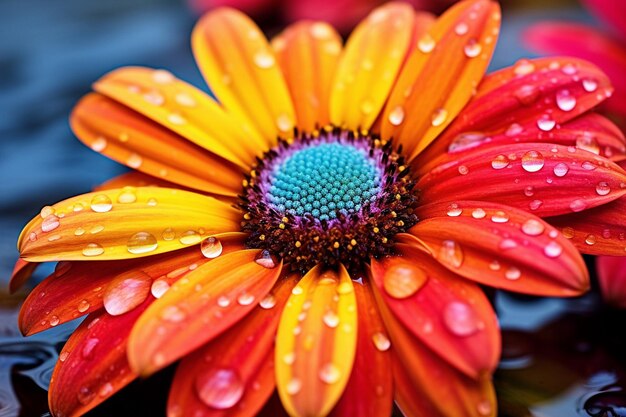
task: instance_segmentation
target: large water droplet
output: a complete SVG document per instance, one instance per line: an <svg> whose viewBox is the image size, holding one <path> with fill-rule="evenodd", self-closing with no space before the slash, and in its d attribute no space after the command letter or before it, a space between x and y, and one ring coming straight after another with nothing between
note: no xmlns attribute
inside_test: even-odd
<svg viewBox="0 0 626 417"><path fill-rule="evenodd" d="M569 170L568 166L564 163L563 162L559 162L554 166L553 170L554 174L558 177L562 177L566 175Z"/></svg>
<svg viewBox="0 0 626 417"><path fill-rule="evenodd" d="M585 201L581 199L574 199L570 204L570 209L575 212L579 212L584 210L588 207Z"/></svg>
<svg viewBox="0 0 626 417"><path fill-rule="evenodd" d="M473 148L491 140L491 139L480 132L466 132L458 135L453 139L448 148L448 152L458 152Z"/></svg>
<svg viewBox="0 0 626 417"><path fill-rule="evenodd" d="M534 151L528 151L523 155L522 160L522 166L525 171L530 172L536 172L542 169L545 163L544 157L540 152Z"/></svg>
<svg viewBox="0 0 626 417"><path fill-rule="evenodd" d="M51 214L44 218L44 219L42 223L41 228L43 232L49 232L59 227L60 223L59 219L56 215L52 214Z"/></svg>
<svg viewBox="0 0 626 417"><path fill-rule="evenodd" d="M425 53L429 53L435 48L436 44L435 40L434 39L431 35L427 34L425 34L419 39L418 44L418 48L421 52Z"/></svg>
<svg viewBox="0 0 626 417"><path fill-rule="evenodd" d="M544 248L544 253L547 257L554 258L555 258L561 255L563 249L561 245L554 241L549 242Z"/></svg>
<svg viewBox="0 0 626 417"><path fill-rule="evenodd" d="M134 187L124 187L119 195L117 199L118 203L127 204L134 203L137 199L136 191Z"/></svg>
<svg viewBox="0 0 626 417"><path fill-rule="evenodd" d="M151 291L152 295L156 298L160 298L169 290L170 286L170 284L164 279L157 279L152 283L151 287Z"/></svg>
<svg viewBox="0 0 626 417"><path fill-rule="evenodd" d="M126 245L129 253L136 254L142 254L154 251L158 246L156 238L151 234L147 232L138 232L131 236Z"/></svg>
<svg viewBox="0 0 626 417"><path fill-rule="evenodd" d="M83 301L80 301L77 307L77 310L81 313L85 313L90 307L90 303L86 300L81 300Z"/></svg>
<svg viewBox="0 0 626 417"><path fill-rule="evenodd" d="M577 103L576 98L570 91L566 89L561 89L556 94L556 102L559 109L566 112L570 111L574 109Z"/></svg>
<svg viewBox="0 0 626 417"><path fill-rule="evenodd" d="M509 164L509 159L504 155L498 155L492 160L491 165L493 169L498 169L496 170L502 169L508 166Z"/></svg>
<svg viewBox="0 0 626 417"><path fill-rule="evenodd" d="M398 299L408 298L417 292L427 281L427 276L424 270L418 266L410 263L409 262L395 262L386 269L383 279L383 285L386 292L391 296Z"/></svg>
<svg viewBox="0 0 626 417"><path fill-rule="evenodd" d="M440 108L436 110L432 114L431 118L431 122L432 126L436 127L441 125L444 124L447 119L448 115L448 111L444 108Z"/></svg>
<svg viewBox="0 0 626 417"><path fill-rule="evenodd" d="M535 69L535 65L530 61L526 59L520 59L514 66L514 71L515 75L521 76L526 75L532 73Z"/></svg>
<svg viewBox="0 0 626 417"><path fill-rule="evenodd" d="M464 22L459 22L455 27L454 31L455 31L456 34L460 36L464 35L468 32L469 28L469 26Z"/></svg>
<svg viewBox="0 0 626 417"><path fill-rule="evenodd" d="M519 268L512 266L505 271L505 278L509 280L516 280L520 278L521 276L521 272Z"/></svg>
<svg viewBox="0 0 626 417"><path fill-rule="evenodd" d="M223 248L221 242L218 238L214 237L209 237L202 241L201 246L201 251L203 255L207 258L212 259L217 257L222 254Z"/></svg>
<svg viewBox="0 0 626 417"><path fill-rule="evenodd" d="M395 126L399 125L403 122L405 115L404 109L400 106L396 106L389 114L388 118L390 123Z"/></svg>
<svg viewBox="0 0 626 417"><path fill-rule="evenodd" d="M273 66L275 62L274 56L271 53L263 50L258 52L254 55L254 61L256 65L260 68L269 68Z"/></svg>
<svg viewBox="0 0 626 417"><path fill-rule="evenodd" d="M95 394L90 388L86 387L82 387L78 390L77 397L78 401L83 405L87 405L92 402L95 397Z"/></svg>
<svg viewBox="0 0 626 417"><path fill-rule="evenodd" d="M611 190L607 182L601 181L596 186L596 193L601 196L604 196L609 194Z"/></svg>
<svg viewBox="0 0 626 417"><path fill-rule="evenodd" d="M593 79L583 79L582 83L583 87L586 92L593 92L597 89L598 85L597 81Z"/></svg>
<svg viewBox="0 0 626 417"><path fill-rule="evenodd" d="M88 338L85 342L83 346L82 353L83 358L88 360L93 358L94 351L97 346L100 342L101 341L97 338Z"/></svg>
<svg viewBox="0 0 626 417"><path fill-rule="evenodd" d="M462 301L452 301L445 306L443 313L444 323L449 330L456 335L464 337L469 336L477 332L480 326L478 320L474 311L470 305Z"/></svg>
<svg viewBox="0 0 626 417"><path fill-rule="evenodd" d="M190 230L185 232L180 236L179 241L181 243L187 245L191 245L195 244L200 243L200 242L202 238L196 231Z"/></svg>
<svg viewBox="0 0 626 417"><path fill-rule="evenodd" d="M513 93L516 99L522 104L528 106L532 104L539 98L540 92L538 88L534 85L528 84L520 87Z"/></svg>
<svg viewBox="0 0 626 417"><path fill-rule="evenodd" d="M101 213L110 211L112 208L112 201L107 195L103 194L98 194L93 197L90 204L90 208L95 212Z"/></svg>
<svg viewBox="0 0 626 417"><path fill-rule="evenodd" d="M545 230L545 226L540 221L533 219L529 219L523 224L521 228L522 232L530 236L538 236L542 234Z"/></svg>
<svg viewBox="0 0 626 417"><path fill-rule="evenodd" d="M298 394L301 390L302 386L302 384L301 380L295 377L294 377L287 383L286 388L286 392L290 395L294 395Z"/></svg>
<svg viewBox="0 0 626 417"><path fill-rule="evenodd" d="M377 332L372 335L372 341L374 344L377 350L382 351L387 351L391 347L391 343L389 339L384 333L380 332Z"/></svg>
<svg viewBox="0 0 626 417"><path fill-rule="evenodd" d="M540 130L545 131L551 131L556 125L556 121L552 119L549 115L542 115L537 121L537 125Z"/></svg>
<svg viewBox="0 0 626 417"><path fill-rule="evenodd" d="M259 265L269 269L273 269L278 265L279 261L270 251L265 249L260 252L255 258L255 262Z"/></svg>
<svg viewBox="0 0 626 417"><path fill-rule="evenodd" d="M196 392L198 396L207 406L220 410L229 409L238 403L244 394L244 385L239 375L234 369L226 368L220 368L216 369L210 369L199 374L196 379L195 384Z"/></svg>
<svg viewBox="0 0 626 417"><path fill-rule="evenodd" d="M576 146L581 149L597 154L601 153L600 152L600 147L597 140L592 136L583 134L576 138Z"/></svg>
<svg viewBox="0 0 626 417"><path fill-rule="evenodd" d="M482 47L480 43L474 39L470 39L466 45L465 44L464 51L465 55L470 58L474 58L478 56L481 52L482 51Z"/></svg>
<svg viewBox="0 0 626 417"><path fill-rule="evenodd" d="M105 310L110 314L114 316L120 315L130 311L145 301L151 290L152 282L152 278L142 271L136 271L123 274L113 279L104 291L103 299Z"/></svg>
<svg viewBox="0 0 626 417"><path fill-rule="evenodd" d="M443 262L456 268L459 268L462 264L464 259L464 255L461 246L456 242L452 240L444 240L441 247L439 251L439 260Z"/></svg>
<svg viewBox="0 0 626 417"><path fill-rule="evenodd" d="M100 255L104 253L104 248L100 245L96 243L88 243L82 250L82 254L89 257L96 256Z"/></svg>
<svg viewBox="0 0 626 417"><path fill-rule="evenodd" d="M331 328L335 328L338 326L339 322L339 317L334 311L330 310L328 310L323 316L323 321L327 326Z"/></svg>
<svg viewBox="0 0 626 417"><path fill-rule="evenodd" d="M341 373L338 367L332 363L327 363L322 366L319 372L319 376L321 381L327 384L333 384L337 382L341 377Z"/></svg>
<svg viewBox="0 0 626 417"><path fill-rule="evenodd" d="M457 217L461 215L462 213L462 209L455 203L453 203L449 205L447 209L447 215L451 217Z"/></svg>

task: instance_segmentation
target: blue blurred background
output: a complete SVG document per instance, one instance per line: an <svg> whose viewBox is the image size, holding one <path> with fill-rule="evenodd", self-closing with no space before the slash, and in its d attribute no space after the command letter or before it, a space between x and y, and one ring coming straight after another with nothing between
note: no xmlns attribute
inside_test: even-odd
<svg viewBox="0 0 626 417"><path fill-rule="evenodd" d="M123 167L91 151L75 139L68 126L68 116L74 103L90 89L90 84L108 71L125 65L144 65L156 68L166 68L181 78L206 89L191 55L189 35L197 17L182 0L0 0L0 231L0 395L0 417L46 415L45 388L59 347L72 329L71 324L23 341L16 328L17 307L25 292L12 296L7 295L6 285L17 256L15 242L23 225L45 205L88 191L94 186L125 171ZM612 336L597 332L592 323L596 320L616 321L615 314L592 312L593 297L575 301L517 299L500 293L497 298L503 328L509 330L516 350L500 372L499 392L504 402L503 416L569 417L576 415L606 417L626 415L626 399L609 400L612 414L601 407L590 411L582 401L592 397L588 392L620 382L622 365L620 354L611 354L613 348L601 350L609 359L583 376L574 373L580 381L572 386L552 382L554 375L537 378L536 370L519 361L531 353L544 360L547 351L550 372L561 373L572 379L570 368L589 354L587 345L564 355L552 346L553 328L575 322L572 338L613 343ZM548 18L590 21L590 17L574 1L540 2L517 0L504 4L502 34L490 69L495 69L512 64L521 57L533 56L520 45L520 32L528 23ZM167 371L154 381L135 384L123 399L90 415L146 415L162 415L168 375ZM151 400L134 409L124 398L147 397L146 390L162 393L157 401ZM527 405L538 398L545 402L531 414ZM275 25L277 21L269 9L264 20ZM35 281L50 271L43 267L35 276ZM276 33L277 26L265 26L270 33Z"/></svg>

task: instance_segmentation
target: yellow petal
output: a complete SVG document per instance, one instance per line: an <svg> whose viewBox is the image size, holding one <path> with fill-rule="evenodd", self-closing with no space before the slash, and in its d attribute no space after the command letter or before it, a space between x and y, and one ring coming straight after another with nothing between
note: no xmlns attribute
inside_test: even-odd
<svg viewBox="0 0 626 417"><path fill-rule="evenodd" d="M276 62L276 58L265 37L256 25L242 13L230 8L220 8L207 14L198 22L192 34L192 48L200 69L211 89L226 109L241 119L250 123L269 143L274 144L278 136L292 137L295 120L295 113L286 83Z"/></svg>
<svg viewBox="0 0 626 417"><path fill-rule="evenodd" d="M292 25L272 40L272 45L288 85L294 104L297 117L297 127L302 131L311 132L329 124L329 99L331 84L334 77L339 57L342 47L341 38L331 26L323 22L302 21Z"/></svg>
<svg viewBox="0 0 626 417"><path fill-rule="evenodd" d="M350 37L340 61L330 99L331 121L337 126L351 130L369 129L383 106L404 60L413 34L414 14L412 7L404 3L389 3L375 10L359 24Z"/></svg>
<svg viewBox="0 0 626 417"><path fill-rule="evenodd" d="M472 96L488 65L495 47L500 21L500 10L497 3L487 0L465 0L452 7L438 19L429 31L418 40L417 47L405 64L392 91L382 116L382 139L393 139L403 146L405 154L411 159L432 142L456 116Z"/></svg>
<svg viewBox="0 0 626 417"><path fill-rule="evenodd" d="M284 407L292 417L326 416L339 399L345 388L350 376L355 356L357 336L357 322L356 299L352 282L347 272L342 265L338 271L324 270L318 266L307 273L293 290L281 317L277 335L275 360L277 389Z"/></svg>
<svg viewBox="0 0 626 417"><path fill-rule="evenodd" d="M187 191L156 187L127 187L120 189L99 191L71 198L51 206L44 207L39 215L32 219L23 230L17 243L22 258L32 262L71 260L105 260L134 258L172 251L199 243L204 238L214 234L235 231L239 228L240 212L229 205L216 199Z"/></svg>
<svg viewBox="0 0 626 417"><path fill-rule="evenodd" d="M254 162L256 156L260 156L267 147L267 142L245 126L236 118L226 113L211 97L194 87L176 78L170 73L164 70L156 70L138 67L125 67L109 73L94 84L94 90L125 105L184 137L194 143L246 169Z"/></svg>

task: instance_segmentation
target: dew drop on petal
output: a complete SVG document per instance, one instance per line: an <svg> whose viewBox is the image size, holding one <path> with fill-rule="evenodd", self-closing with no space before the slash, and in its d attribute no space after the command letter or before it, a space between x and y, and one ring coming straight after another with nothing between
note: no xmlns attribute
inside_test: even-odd
<svg viewBox="0 0 626 417"><path fill-rule="evenodd" d="M372 341L374 344L377 350L382 351L380 352L387 351L391 347L391 343L389 339L384 333L380 332L377 332L372 335Z"/></svg>
<svg viewBox="0 0 626 417"><path fill-rule="evenodd" d="M50 326L57 326L60 322L60 320L58 316L55 315L51 316L51 317L49 322Z"/></svg>
<svg viewBox="0 0 626 417"><path fill-rule="evenodd" d="M98 137L91 143L91 147L93 151L99 152L103 151L106 148L107 144L107 140L103 137Z"/></svg>
<svg viewBox="0 0 626 417"><path fill-rule="evenodd" d="M587 78L589 79L583 79L582 83L583 87L586 92L593 92L597 90L598 84L596 80Z"/></svg>
<svg viewBox="0 0 626 417"><path fill-rule="evenodd" d="M538 99L540 95L540 90L534 85L528 84L522 86L515 90L513 94L518 101L523 105L528 106L532 104Z"/></svg>
<svg viewBox="0 0 626 417"><path fill-rule="evenodd" d="M135 153L133 153L128 156L126 163L130 168L137 169L142 165L143 161L143 160L141 156Z"/></svg>
<svg viewBox="0 0 626 417"><path fill-rule="evenodd" d="M520 124L514 123L509 126L505 132L505 135L509 137L513 137L518 135L522 133L523 132L523 128Z"/></svg>
<svg viewBox="0 0 626 417"><path fill-rule="evenodd" d="M113 393L114 389L112 384L108 382L104 384L103 384L98 391L99 396L104 398L109 396Z"/></svg>
<svg viewBox="0 0 626 417"><path fill-rule="evenodd" d="M88 338L84 343L82 351L82 357L85 359L92 359L94 351L100 342L101 341L97 338Z"/></svg>
<svg viewBox="0 0 626 417"><path fill-rule="evenodd" d="M286 392L290 395L294 395L298 394L301 390L302 386L302 383L300 379L294 377L287 383L286 388Z"/></svg>
<svg viewBox="0 0 626 417"><path fill-rule="evenodd" d="M492 222L497 223L505 223L509 221L509 217L505 212L501 211L496 211L491 217Z"/></svg>
<svg viewBox="0 0 626 417"><path fill-rule="evenodd" d="M591 235L587 235L585 239L585 243L590 246L595 244L596 242L596 238L595 236L590 234Z"/></svg>
<svg viewBox="0 0 626 417"><path fill-rule="evenodd" d="M453 301L444 306L443 316L444 322L447 328L455 335L464 337L469 336L475 333L479 330L479 323L476 314L470 305L462 301Z"/></svg>
<svg viewBox="0 0 626 417"><path fill-rule="evenodd" d="M556 94L556 103L559 109L563 111L568 112L574 109L577 103L576 98L570 91L566 89L561 89Z"/></svg>
<svg viewBox="0 0 626 417"><path fill-rule="evenodd" d="M404 109L400 106L396 106L389 114L388 118L390 123L395 126L399 125L403 122L405 115Z"/></svg>
<svg viewBox="0 0 626 417"><path fill-rule="evenodd" d="M207 258L212 259L220 256L223 250L223 247L220 240L215 237L208 237L202 241L201 246L201 251L203 255Z"/></svg>
<svg viewBox="0 0 626 417"><path fill-rule="evenodd" d="M327 363L322 366L319 372L319 376L321 381L327 384L333 384L337 382L341 377L341 373L338 367L331 363Z"/></svg>
<svg viewBox="0 0 626 417"><path fill-rule="evenodd" d="M49 206L45 206L41 209L40 213L40 217L43 219L55 213L55 209L53 207Z"/></svg>
<svg viewBox="0 0 626 417"><path fill-rule="evenodd" d="M190 95L185 93L178 93L175 97L176 102L181 105L187 107L192 107L196 106L196 102L194 98Z"/></svg>
<svg viewBox="0 0 626 417"><path fill-rule="evenodd" d="M83 301L80 301L77 307L77 310L81 313L83 313L87 311L90 307L90 303L86 300L81 300Z"/></svg>
<svg viewBox="0 0 626 417"><path fill-rule="evenodd" d="M455 26L454 30L456 34L460 36L464 35L468 32L469 28L469 26L464 22L460 22Z"/></svg>
<svg viewBox="0 0 626 417"><path fill-rule="evenodd" d="M504 155L498 155L492 160L491 164L492 168L497 170L502 169L508 166L509 164L509 159Z"/></svg>
<svg viewBox="0 0 626 417"><path fill-rule="evenodd" d="M137 199L137 197L136 192L134 187L124 187L119 195L117 199L118 203L127 204L134 203Z"/></svg>
<svg viewBox="0 0 626 417"><path fill-rule="evenodd" d="M535 66L531 61L524 59L517 61L514 67L514 71L515 75L521 76L526 75L531 73L535 70Z"/></svg>
<svg viewBox="0 0 626 417"><path fill-rule="evenodd" d="M269 52L264 50L261 50L254 55L254 62L259 68L263 68L264 69L269 68L273 66L275 62L274 56Z"/></svg>
<svg viewBox="0 0 626 417"><path fill-rule="evenodd" d="M109 314L115 316L123 314L130 311L145 301L151 290L152 282L152 278L142 271L125 273L113 279L104 291L103 297L103 301L105 309Z"/></svg>
<svg viewBox="0 0 626 417"><path fill-rule="evenodd" d="M542 115L537 121L537 125L540 130L545 131L551 131L556 125L556 121L552 119L549 115Z"/></svg>
<svg viewBox="0 0 626 417"><path fill-rule="evenodd" d="M264 267L268 269L272 269L276 267L279 263L278 259L268 250L264 248L255 258L255 262L259 265Z"/></svg>
<svg viewBox="0 0 626 417"><path fill-rule="evenodd" d="M161 319L171 323L179 323L183 321L187 316L185 312L181 308L176 305L171 305L164 307L160 314Z"/></svg>
<svg viewBox="0 0 626 417"><path fill-rule="evenodd" d="M549 242L544 248L544 253L547 257L551 258L555 258L561 255L563 249L561 245L554 241Z"/></svg>
<svg viewBox="0 0 626 417"><path fill-rule="evenodd" d="M554 174L558 177L562 177L566 175L569 170L568 166L564 163L563 162L559 162L554 166L553 170Z"/></svg>
<svg viewBox="0 0 626 417"><path fill-rule="evenodd" d="M427 276L424 270L418 266L405 262L396 262L388 267L384 273L383 282L383 286L386 292L392 297L399 299L408 298L417 292L427 282Z"/></svg>
<svg viewBox="0 0 626 417"><path fill-rule="evenodd" d="M543 233L545 229L544 225L540 221L533 219L529 219L523 224L521 228L522 232L530 236L538 236Z"/></svg>
<svg viewBox="0 0 626 417"><path fill-rule="evenodd" d="M474 58L478 56L481 52L482 48L481 44L474 39L470 39L466 45L464 47L464 52L466 56L470 58Z"/></svg>
<svg viewBox="0 0 626 417"><path fill-rule="evenodd" d="M100 245L96 243L88 243L82 250L82 254L85 256L89 257L96 256L100 255L104 253L104 248Z"/></svg>
<svg viewBox="0 0 626 417"><path fill-rule="evenodd" d="M609 194L611 190L607 182L601 181L596 186L596 193L601 196L604 196Z"/></svg>
<svg viewBox="0 0 626 417"><path fill-rule="evenodd" d="M508 238L506 238L501 240L498 246L499 250L508 250L516 248L518 246L516 241L512 239Z"/></svg>
<svg viewBox="0 0 626 417"><path fill-rule="evenodd" d="M282 114L278 116L276 120L276 124L278 128L281 132L287 132L293 129L294 125L294 123L292 119L289 115L285 114Z"/></svg>
<svg viewBox="0 0 626 417"><path fill-rule="evenodd" d="M462 209L455 203L453 203L449 205L447 209L447 215L451 217L457 217L461 215L462 213Z"/></svg>
<svg viewBox="0 0 626 417"><path fill-rule="evenodd" d="M538 209L543 205L543 201L541 200L537 200L537 199L530 202L529 205L530 210L534 210L533 211Z"/></svg>
<svg viewBox="0 0 626 417"><path fill-rule="evenodd" d="M526 186L524 190L524 195L528 197L530 197L534 195L534 187L532 186Z"/></svg>
<svg viewBox="0 0 626 417"><path fill-rule="evenodd" d="M217 305L223 308L224 308L228 307L231 303L231 302L229 298L223 295L217 298Z"/></svg>
<svg viewBox="0 0 626 417"><path fill-rule="evenodd" d="M337 314L331 310L328 310L323 316L322 320L323 320L324 324L330 328L335 328L338 326L339 322L339 318Z"/></svg>
<svg viewBox="0 0 626 417"><path fill-rule="evenodd" d="M195 383L196 393L203 403L212 408L220 410L229 409L238 403L241 399L244 393L244 385L239 375L234 369L224 368L212 369L212 368L200 373L196 378Z"/></svg>
<svg viewBox="0 0 626 417"><path fill-rule="evenodd" d="M170 241L174 239L175 237L175 231L171 228L166 228L162 233L161 238L166 241Z"/></svg>
<svg viewBox="0 0 626 417"><path fill-rule="evenodd" d="M155 250L158 246L156 238L151 234L147 232L138 232L131 236L127 242L126 246L128 251L133 254L142 254L151 252Z"/></svg>
<svg viewBox="0 0 626 417"><path fill-rule="evenodd" d="M91 211L102 213L110 211L112 208L112 201L107 195L103 194L98 194L93 197L90 204Z"/></svg>
<svg viewBox="0 0 626 417"><path fill-rule="evenodd" d="M448 152L457 152L462 151L473 148L487 142L492 140L484 134L480 132L465 132L458 135L453 139L448 148Z"/></svg>
<svg viewBox="0 0 626 417"><path fill-rule="evenodd" d="M435 48L436 44L435 40L434 39L431 35L427 34L425 34L419 39L418 44L418 48L421 52L425 53L429 53Z"/></svg>
<svg viewBox="0 0 626 417"><path fill-rule="evenodd" d="M242 306L246 306L250 305L254 302L255 298L254 295L244 292L238 296L237 300L238 304Z"/></svg>
<svg viewBox="0 0 626 417"><path fill-rule="evenodd" d="M485 217L486 217L486 213L483 209L479 208L472 210L472 217L476 219L481 219Z"/></svg>
<svg viewBox="0 0 626 417"><path fill-rule="evenodd" d="M170 286L170 284L164 279L157 279L152 283L151 288L151 293L156 299L160 298L169 290Z"/></svg>
<svg viewBox="0 0 626 417"><path fill-rule="evenodd" d="M461 246L456 242L452 240L444 240L441 247L439 251L439 255L438 259L443 262L456 268L459 268L462 264L464 259L464 255Z"/></svg>
<svg viewBox="0 0 626 417"><path fill-rule="evenodd" d="M516 280L520 278L521 276L521 272L519 268L511 266L505 271L505 278L509 280Z"/></svg>
<svg viewBox="0 0 626 417"><path fill-rule="evenodd" d="M180 236L179 241L181 243L187 245L191 245L195 244L200 243L201 239L202 239L200 235L195 231L191 230L185 232Z"/></svg>
<svg viewBox="0 0 626 417"><path fill-rule="evenodd" d="M43 232L49 232L59 227L60 223L59 219L56 215L52 214L51 214L44 218L44 219L42 223L41 228Z"/></svg>
<svg viewBox="0 0 626 417"><path fill-rule="evenodd" d="M477 404L477 410L480 416L488 416L492 413L493 409L493 407L490 401L489 400L485 400L480 402Z"/></svg>
<svg viewBox="0 0 626 417"><path fill-rule="evenodd" d="M578 199L574 199L570 204L570 209L574 212L578 212L582 211L586 209L587 205L584 200Z"/></svg>
<svg viewBox="0 0 626 417"><path fill-rule="evenodd" d="M78 401L83 405L87 405L92 402L95 397L95 394L90 388L86 387L82 387L78 390L77 397Z"/></svg>
<svg viewBox="0 0 626 417"><path fill-rule="evenodd" d="M444 124L447 119L448 115L448 111L443 108L438 108L440 109L435 110L431 117L431 122L432 126L436 127L441 125Z"/></svg>
<svg viewBox="0 0 626 417"><path fill-rule="evenodd" d="M273 294L269 293L259 302L259 306L264 309L270 309L277 305L276 304L277 300Z"/></svg>
<svg viewBox="0 0 626 417"><path fill-rule="evenodd" d="M522 166L525 171L530 172L536 172L540 170L544 167L545 161L543 156L540 152L534 151L528 151L523 155L522 160Z"/></svg>

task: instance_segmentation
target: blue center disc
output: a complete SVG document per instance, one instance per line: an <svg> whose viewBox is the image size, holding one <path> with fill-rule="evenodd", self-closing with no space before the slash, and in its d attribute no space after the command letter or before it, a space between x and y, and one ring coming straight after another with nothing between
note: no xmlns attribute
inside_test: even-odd
<svg viewBox="0 0 626 417"><path fill-rule="evenodd" d="M350 214L359 211L365 203L374 200L381 189L381 173L375 161L369 157L367 151L345 143L322 143L311 145L295 152L273 168L267 200L279 212L300 216L309 214L320 220L328 220L337 218L338 213Z"/></svg>

